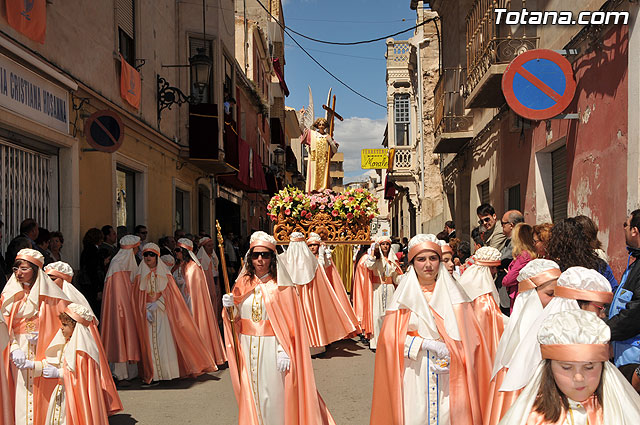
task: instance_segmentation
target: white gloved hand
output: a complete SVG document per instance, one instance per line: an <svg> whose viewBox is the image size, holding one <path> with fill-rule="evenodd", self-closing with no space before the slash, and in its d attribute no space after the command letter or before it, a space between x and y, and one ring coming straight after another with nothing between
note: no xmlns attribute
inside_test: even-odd
<svg viewBox="0 0 640 425"><path fill-rule="evenodd" d="M158 306L157 303L157 302L146 303L146 309L150 312L152 312L156 310Z"/></svg>
<svg viewBox="0 0 640 425"><path fill-rule="evenodd" d="M422 344L421 349L424 350L428 350L434 353L436 357L442 359L450 356L449 350L444 342L435 340L425 339Z"/></svg>
<svg viewBox="0 0 640 425"><path fill-rule="evenodd" d="M290 367L290 358L285 351L280 351L277 355L277 370L283 373L289 371Z"/></svg>
<svg viewBox="0 0 640 425"><path fill-rule="evenodd" d="M43 368L42 372L42 376L45 378L60 378L61 376L60 370L54 366L50 365L48 365Z"/></svg>
<svg viewBox="0 0 640 425"><path fill-rule="evenodd" d="M23 368L26 361L26 356L24 352L20 349L19 348L11 352L11 359L16 367L19 368Z"/></svg>
<svg viewBox="0 0 640 425"><path fill-rule="evenodd" d="M430 362L430 371L435 374L439 375L444 374L448 374L449 372L449 362L447 361L446 365L440 365L435 362Z"/></svg>
<svg viewBox="0 0 640 425"><path fill-rule="evenodd" d="M222 295L222 301L223 307L228 308L233 307L234 305L234 295L230 293L229 293Z"/></svg>
<svg viewBox="0 0 640 425"><path fill-rule="evenodd" d="M39 333L37 332L29 332L27 335L27 339L30 343L34 344L38 341Z"/></svg>
<svg viewBox="0 0 640 425"><path fill-rule="evenodd" d="M22 369L34 369L35 367L35 362L30 360L26 360L21 368Z"/></svg>
<svg viewBox="0 0 640 425"><path fill-rule="evenodd" d="M376 248L376 244L374 241L374 244L373 242L367 252L369 256L374 256L375 254Z"/></svg>
<svg viewBox="0 0 640 425"><path fill-rule="evenodd" d="M147 309L146 316L147 320L149 323L153 323L154 319L153 312L148 310Z"/></svg>

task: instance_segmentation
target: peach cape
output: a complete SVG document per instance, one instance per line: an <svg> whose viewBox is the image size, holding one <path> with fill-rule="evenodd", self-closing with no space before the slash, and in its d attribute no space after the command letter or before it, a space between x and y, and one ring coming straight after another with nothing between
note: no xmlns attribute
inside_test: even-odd
<svg viewBox="0 0 640 425"><path fill-rule="evenodd" d="M263 285L263 301L276 338L291 360L290 369L285 375L285 423L280 425L336 425L317 390L309 350L309 342L302 313L302 307L293 286L281 286ZM241 347L238 348L240 355L237 363L235 355L232 325L226 308L223 313L226 346L232 382L239 408L239 425L259 425L254 403L249 374ZM261 280L244 275L237 280L232 292L234 296L234 301L237 305L252 292Z"/></svg>
<svg viewBox="0 0 640 425"><path fill-rule="evenodd" d="M317 265L314 279L307 284L298 286L300 299L311 346L316 347L322 347L341 339L355 332L356 328L351 321L347 312L342 306L327 276L323 266Z"/></svg>
<svg viewBox="0 0 640 425"><path fill-rule="evenodd" d="M58 317L60 313L64 312L69 301L63 299L39 295L39 308L37 330L39 334L35 357L35 361L42 361L45 357L45 351L62 325ZM44 423L50 398L58 382L53 379L46 379L42 377L35 377L34 382L34 424ZM14 317L19 307L25 301L24 292L19 292L14 297L9 314L5 317L9 331L19 326L18 319ZM9 388L11 400L15 400L15 379L12 375L10 363L10 345L4 351L4 367L9 383ZM4 293L0 300L0 304L5 305ZM59 289L52 281L50 284Z"/></svg>
<svg viewBox="0 0 640 425"><path fill-rule="evenodd" d="M604 425L603 422L602 407L597 402L596 398L593 396L581 404L584 406L587 412L588 420L588 425ZM545 420L543 415L533 410L529 415L525 425L562 425L566 423L566 412L562 413L558 421L553 423Z"/></svg>
<svg viewBox="0 0 640 425"><path fill-rule="evenodd" d="M130 279L132 271L126 270L120 270L110 275L106 280L103 293L101 320L101 335L108 362L115 363L136 362L140 360L140 347L134 319L131 299L132 293L132 283Z"/></svg>
<svg viewBox="0 0 640 425"><path fill-rule="evenodd" d="M484 339L485 347L487 347L492 365L495 357L500 339L504 331L504 317L499 307L491 293L487 293L479 296L472 301L473 310L477 320L482 330L482 335Z"/></svg>
<svg viewBox="0 0 640 425"><path fill-rule="evenodd" d="M332 262L327 266L325 267L325 271L342 307L347 314L351 322L355 328L355 334L360 334L362 331L348 296L344 284L336 267Z"/></svg>
<svg viewBox="0 0 640 425"><path fill-rule="evenodd" d="M101 376L100 367L90 355L82 351L77 350L76 353L75 372L72 372L65 364L63 377L64 382L66 410L66 425L108 425L107 408L104 397L101 390ZM49 379L54 382L57 380Z"/></svg>
<svg viewBox="0 0 640 425"><path fill-rule="evenodd" d="M14 411L11 399L11 395L4 365L3 363L0 367L0 425L11 425L14 423L13 416L13 411ZM8 340L8 332L2 316L0 313L0 360L3 360L3 353L7 346Z"/></svg>
<svg viewBox="0 0 640 425"><path fill-rule="evenodd" d="M192 314L196 327L199 331L205 346L213 358L216 364L224 364L227 360L222 338L214 312L205 275L201 267L193 261L190 261L186 264L181 266L187 290L191 298Z"/></svg>
<svg viewBox="0 0 640 425"><path fill-rule="evenodd" d="M150 383L154 374L151 348L149 344L149 340L146 313L146 304L154 301L163 296L170 325L178 356L180 377L190 376L194 377L209 372L218 370L192 318L188 308L172 276L167 274L168 281L164 290L153 297L147 292L139 289L141 277L137 275L134 284L133 302L135 306L135 319L141 343L141 375L143 382Z"/></svg>
<svg viewBox="0 0 640 425"><path fill-rule="evenodd" d="M449 349L451 358L449 376L450 423L454 425L461 424L478 425L482 424L482 402L480 397L489 382L491 370L486 348L480 335L480 329L474 316L470 303L462 300L463 296L461 288L452 288L457 283L439 279L437 285L449 285L451 309L456 321L460 340L453 339L446 330L454 324L446 324L444 320L429 303L429 313L433 316L438 332ZM405 370L404 363L405 340L408 333L408 325L412 310L403 306L397 309L388 309L379 337L376 355L374 379L374 389L370 421L370 425L404 425L403 379ZM411 269L400 284L394 300L398 298L402 287L414 273ZM449 276L444 267L440 267L440 272Z"/></svg>

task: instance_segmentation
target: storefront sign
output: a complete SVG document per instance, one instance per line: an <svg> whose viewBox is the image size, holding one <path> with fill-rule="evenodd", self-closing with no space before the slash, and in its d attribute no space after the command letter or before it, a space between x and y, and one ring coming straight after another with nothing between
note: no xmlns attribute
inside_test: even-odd
<svg viewBox="0 0 640 425"><path fill-rule="evenodd" d="M388 169L389 163L390 153L389 149L361 149L361 169Z"/></svg>
<svg viewBox="0 0 640 425"><path fill-rule="evenodd" d="M54 129L65 133L69 133L69 94L67 90L32 72L4 55L0 55L0 106Z"/></svg>

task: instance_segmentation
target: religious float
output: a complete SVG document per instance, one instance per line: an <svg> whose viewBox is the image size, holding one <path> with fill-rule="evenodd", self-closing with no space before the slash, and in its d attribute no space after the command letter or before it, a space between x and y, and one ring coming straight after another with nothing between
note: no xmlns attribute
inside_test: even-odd
<svg viewBox="0 0 640 425"><path fill-rule="evenodd" d="M370 244L371 220L378 215L377 198L367 190L362 188L347 189L343 192L337 192L327 189L318 192L306 193L295 187L290 186L283 189L272 197L268 205L269 216L275 223L273 233L276 240L288 244L290 234L295 231L302 232L307 238L310 232L318 233L325 242L332 245L337 244Z"/></svg>

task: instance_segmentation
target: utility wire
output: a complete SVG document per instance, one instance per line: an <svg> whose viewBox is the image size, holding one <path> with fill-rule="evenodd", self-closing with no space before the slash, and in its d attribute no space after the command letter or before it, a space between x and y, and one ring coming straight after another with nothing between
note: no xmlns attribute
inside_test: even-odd
<svg viewBox="0 0 640 425"><path fill-rule="evenodd" d="M361 56L345 54L316 49L308 48L308 50L322 53L340 56L344 57L348 57L360 59L373 60L381 61L385 61L387 60L382 57L375 57ZM285 43L286 46L293 47L297 47L296 45L288 43Z"/></svg>
<svg viewBox="0 0 640 425"><path fill-rule="evenodd" d="M256 0L261 7L266 11L269 16L274 19L274 20L300 49L314 62L322 69L337 81L349 90L358 96L386 110L387 106L380 103L364 95L352 88L342 80L330 71L310 54L288 31L286 27L274 16L271 13L264 5L260 0Z"/></svg>
<svg viewBox="0 0 640 425"><path fill-rule="evenodd" d="M387 39L416 29L430 22L439 20L438 16L424 20L424 21L412 27L395 33L372 39L353 42L338 42L322 40L307 36L294 30L289 27L287 27L291 32L299 36L314 42L325 44L346 46L353 45L367 44Z"/></svg>
<svg viewBox="0 0 640 425"><path fill-rule="evenodd" d="M405 18L401 19L386 21L360 21L340 20L318 19L296 18L288 17L285 19L290 20L304 21L315 22L338 23L366 24L383 24L401 22L406 22Z"/></svg>

